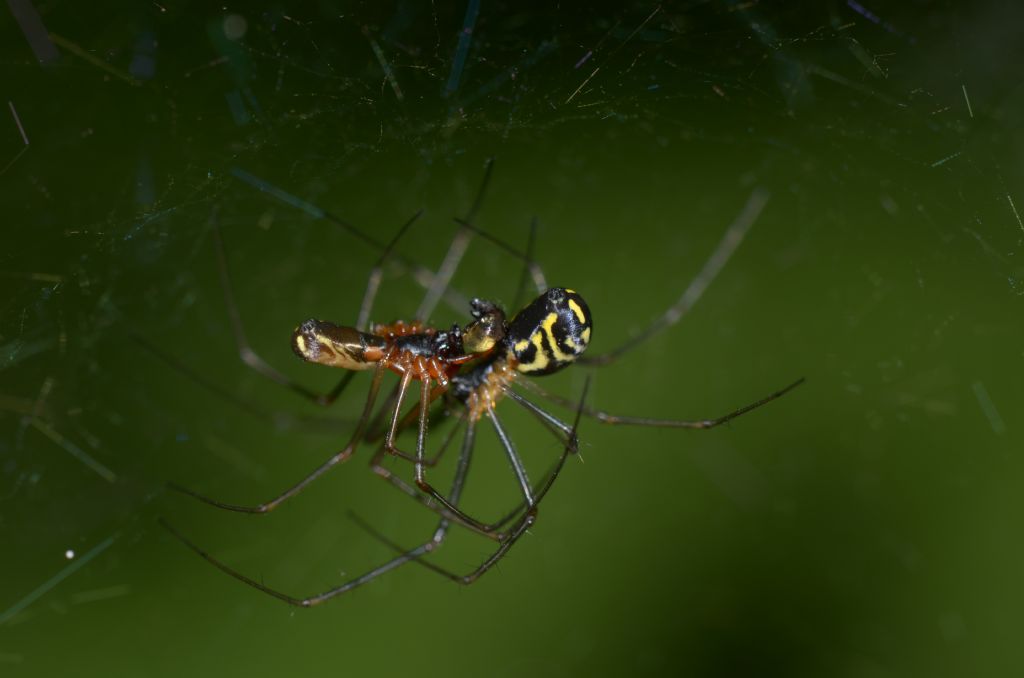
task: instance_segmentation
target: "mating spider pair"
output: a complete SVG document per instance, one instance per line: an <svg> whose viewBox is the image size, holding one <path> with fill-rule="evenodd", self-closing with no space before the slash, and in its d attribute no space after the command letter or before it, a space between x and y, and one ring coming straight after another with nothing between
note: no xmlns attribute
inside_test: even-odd
<svg viewBox="0 0 1024 678"><path fill-rule="evenodd" d="M586 406L586 385L577 404L555 397L525 378L551 374L577 362L604 366L682 317L720 270L757 217L766 197L756 191L702 269L675 304L638 336L609 353L591 359L581 357L590 343L593 324L590 310L581 296L570 288L548 288L542 271L528 250L522 254L472 224L490 180L492 166L489 162L475 201L464 219L437 274L393 253L397 241L419 215L409 220L390 243L382 245L341 219L317 209L317 214L358 235L383 251L369 277L357 323L353 328L313 319L301 323L292 334L292 349L304 360L349 371L328 395L315 394L273 368L250 348L233 297L219 231L213 230L223 288L240 356L248 366L321 405L332 404L358 371L373 371L364 409L346 446L298 482L271 500L251 507L225 503L172 484L173 488L211 505L236 512L265 513L277 508L331 469L347 461L384 418L383 439L369 463L376 474L441 517L438 526L424 543L408 551L363 525L399 553L391 560L334 588L303 599L280 592L244 575L211 556L161 519L164 526L196 553L229 575L287 603L308 608L356 588L405 563L415 562L460 583L470 584L499 561L536 520L539 504L555 481L568 456L577 451L577 430L582 414L610 424L703 429L715 427L775 399L797 386L802 379L756 402L715 419L691 421L615 416ZM425 320L445 294L470 237L476 232L524 260L523 284L530 274L539 294L510 319L497 304L474 298L468 303L473 321L444 331L417 321L368 326L368 321L385 261L391 256L427 289L416 317ZM497 522L484 522L459 507L480 420L488 420L507 456L523 498L519 506ZM504 398L522 406L562 440L562 452L538 484L532 483L513 441L495 410ZM451 488L445 495L427 480L427 469L437 461L426 456L431 410L439 401L466 428ZM441 545L453 523L497 542L494 552L469 574L459 575L423 558ZM519 385L539 396L576 410L571 426L512 388ZM388 454L412 463L412 484L382 464ZM418 426L415 452L402 451L394 444L399 433L414 423ZM385 373L390 370L400 376L397 386L379 409L375 409ZM402 406L414 381L419 383L418 406L403 415ZM250 175L238 171L235 175L267 191L267 186ZM269 191L293 204L306 204L276 189Z"/></svg>

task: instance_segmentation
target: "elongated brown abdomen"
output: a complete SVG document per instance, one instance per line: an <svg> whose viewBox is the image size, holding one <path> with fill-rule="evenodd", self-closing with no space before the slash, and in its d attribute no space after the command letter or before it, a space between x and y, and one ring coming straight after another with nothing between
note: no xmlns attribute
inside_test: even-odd
<svg viewBox="0 0 1024 678"><path fill-rule="evenodd" d="M292 337L292 348L297 355L307 361L352 370L367 370L384 357L388 341L382 337L361 332L353 328L314 319L308 319L296 328Z"/></svg>

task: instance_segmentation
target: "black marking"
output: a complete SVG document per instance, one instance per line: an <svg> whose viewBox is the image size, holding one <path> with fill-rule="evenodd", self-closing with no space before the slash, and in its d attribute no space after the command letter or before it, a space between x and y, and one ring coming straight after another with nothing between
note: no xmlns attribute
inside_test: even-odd
<svg viewBox="0 0 1024 678"><path fill-rule="evenodd" d="M564 288L553 288L538 297L520 311L510 323L506 341L507 348L519 363L521 372L539 376L555 372L574 362L576 358L584 352L588 344L592 321L588 306L579 294ZM538 350L544 355L539 361Z"/></svg>
<svg viewBox="0 0 1024 678"><path fill-rule="evenodd" d="M460 372L453 376L450 381L451 385L450 392L459 402L465 404L472 394L486 383L488 377L494 368L494 364L499 357L499 353L494 353L488 358L479 363L475 364L470 368Z"/></svg>
<svg viewBox="0 0 1024 678"><path fill-rule="evenodd" d="M404 336L396 337L394 340L395 346L400 350L408 352L415 356L432 357L436 354L434 344L434 336L427 334L412 334Z"/></svg>

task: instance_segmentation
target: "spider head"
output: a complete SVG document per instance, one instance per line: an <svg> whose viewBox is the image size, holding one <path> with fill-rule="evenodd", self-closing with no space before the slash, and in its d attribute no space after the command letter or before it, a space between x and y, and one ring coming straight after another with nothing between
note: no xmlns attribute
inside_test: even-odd
<svg viewBox="0 0 1024 678"><path fill-rule="evenodd" d="M474 298L471 302L471 311L474 321L465 327L462 334L462 343L464 351L468 354L474 354L485 353L493 349L498 343L504 339L506 331L506 319L504 311L492 302Z"/></svg>
<svg viewBox="0 0 1024 678"><path fill-rule="evenodd" d="M516 368L520 373L539 376L554 373L575 361L586 349L591 337L592 319L589 309L582 297L573 290L562 288L551 288L539 296L517 314L508 326L507 339L509 349L515 360Z"/></svg>

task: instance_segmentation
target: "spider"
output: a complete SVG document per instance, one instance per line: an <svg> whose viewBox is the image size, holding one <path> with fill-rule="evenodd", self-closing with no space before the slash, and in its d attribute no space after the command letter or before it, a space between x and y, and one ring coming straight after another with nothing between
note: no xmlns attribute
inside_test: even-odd
<svg viewBox="0 0 1024 678"><path fill-rule="evenodd" d="M643 332L612 351L596 357L583 357L592 337L593 317L583 297L572 289L547 286L543 272L531 256L535 222L524 254L472 223L490 180L493 164L489 161L474 203L464 218L454 220L461 225L437 274L395 254L394 246L421 213L408 220L388 244L379 243L344 221L239 171L236 175L293 204L304 206L378 247L382 252L370 273L356 326L343 326L313 318L301 323L291 335L293 353L307 362L344 369L348 373L326 395L312 392L276 370L250 347L233 296L222 239L216 227L213 231L223 290L240 357L247 366L320 405L331 405L359 371L373 372L362 413L347 444L301 480L268 501L252 506L225 503L171 483L172 488L213 506L236 512L260 514L272 511L354 455L360 444L383 426L382 441L370 461L372 471L441 518L430 538L413 549L405 550L357 518L370 533L399 552L395 557L362 575L316 595L298 598L257 582L213 557L161 518L161 524L194 552L227 574L290 605L310 607L342 595L406 563L413 561L461 584L471 584L498 562L537 519L539 505L557 478L568 456L578 451L577 432L582 415L604 423L708 430L784 395L803 381L799 380L755 402L714 419L689 421L617 416L585 405L589 377L577 403L550 394L528 378L553 374L573 364L606 365L680 319L705 290L755 220L766 197L756 191L684 295ZM510 318L498 304L477 297L466 302L448 286L471 234L479 234L524 260L520 290L532 276L538 295ZM482 520L459 508L480 421L488 421L512 467L522 498L519 505L495 523ZM416 321L368 325L384 262L393 255L427 290L416 317L427 318L441 299L468 304L471 322L444 330ZM561 440L561 452L538 484L531 483L516 446L495 410L505 398L523 407ZM431 409L438 400L466 427L450 492L443 494L428 480L427 471L448 447L450 435L433 458L426 456ZM453 523L497 543L491 555L467 574L457 574L423 558L441 545ZM514 389L514 385L576 411L571 425ZM403 459L413 465L412 483L382 464L387 455ZM416 450L405 452L395 444L399 432L416 424ZM385 374L388 370L398 375L398 383L380 408L375 409ZM420 383L417 406L403 415L403 405L414 381Z"/></svg>

